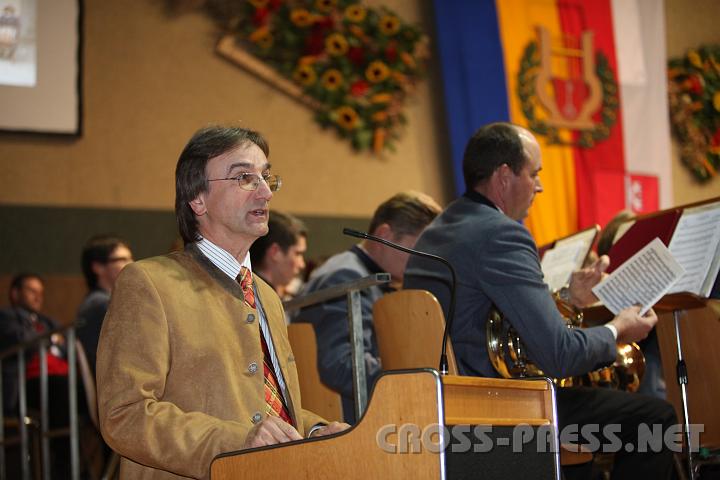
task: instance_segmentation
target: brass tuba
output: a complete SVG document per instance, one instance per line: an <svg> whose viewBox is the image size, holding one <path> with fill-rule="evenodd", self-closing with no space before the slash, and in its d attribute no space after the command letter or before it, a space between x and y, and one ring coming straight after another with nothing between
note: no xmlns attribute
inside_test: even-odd
<svg viewBox="0 0 720 480"><path fill-rule="evenodd" d="M528 357L523 342L513 327L505 322L503 316L496 308L492 308L487 318L486 327L487 348L490 361L497 372L504 378L520 378L546 375ZM612 365L578 377L553 379L559 387L568 387L581 385L588 386L606 386L634 393L639 387L645 367L645 359L638 345L634 343L618 343L616 360ZM568 328L583 328L583 312L556 297L556 304L566 323Z"/></svg>

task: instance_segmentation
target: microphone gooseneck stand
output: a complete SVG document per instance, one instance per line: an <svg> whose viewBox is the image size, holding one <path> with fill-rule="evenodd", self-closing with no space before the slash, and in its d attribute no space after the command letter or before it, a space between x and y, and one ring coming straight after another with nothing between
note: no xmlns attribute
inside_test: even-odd
<svg viewBox="0 0 720 480"><path fill-rule="evenodd" d="M452 265L445 259L436 255L431 254L402 246L382 238L363 232L348 228L343 228L343 234L380 243L387 246L409 254L431 259L442 263L448 268L451 274L452 280L450 291L450 303L448 309L448 316L444 330L441 349L441 355L439 365L439 370L442 375L448 375L447 345L449 334L454 317L456 299L456 273Z"/></svg>

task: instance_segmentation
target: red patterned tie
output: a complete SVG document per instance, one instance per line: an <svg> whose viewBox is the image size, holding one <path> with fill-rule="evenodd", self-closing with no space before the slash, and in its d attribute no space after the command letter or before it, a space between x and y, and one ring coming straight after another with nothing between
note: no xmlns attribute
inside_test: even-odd
<svg viewBox="0 0 720 480"><path fill-rule="evenodd" d="M280 417L287 423L292 425L292 421L287 408L282 397L276 375L273 368L270 353L261 328L260 331L261 346L263 351L264 386L264 390L266 405L266 414ZM245 303L252 308L256 308L254 292L252 286L252 275L249 269L242 267L238 278L244 297Z"/></svg>
<svg viewBox="0 0 720 480"><path fill-rule="evenodd" d="M250 270L246 267L242 267L237 279L240 284L244 297L245 303L250 307L254 309L256 308L254 292L252 286L252 274Z"/></svg>

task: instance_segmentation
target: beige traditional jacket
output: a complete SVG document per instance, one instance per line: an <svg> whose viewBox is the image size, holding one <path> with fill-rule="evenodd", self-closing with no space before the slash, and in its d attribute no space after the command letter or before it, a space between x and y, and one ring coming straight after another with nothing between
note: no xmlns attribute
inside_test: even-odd
<svg viewBox="0 0 720 480"><path fill-rule="evenodd" d="M121 478L136 479L208 478L210 462L217 454L241 449L247 434L265 412L263 362L257 312L244 304L240 286L208 261L192 244L184 251L140 261L126 266L118 279L102 329L98 350L97 371L98 405L102 433L109 446L121 455ZM268 320L272 339L289 395L289 410L298 431L306 436L311 427L325 420L302 409L295 363L288 340L281 303L274 291L256 275L256 287Z"/></svg>

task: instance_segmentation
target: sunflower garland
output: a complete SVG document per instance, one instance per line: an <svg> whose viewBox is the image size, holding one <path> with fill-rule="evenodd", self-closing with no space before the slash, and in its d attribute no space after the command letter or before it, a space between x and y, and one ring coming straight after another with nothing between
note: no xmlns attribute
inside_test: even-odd
<svg viewBox="0 0 720 480"><path fill-rule="evenodd" d="M681 146L681 161L687 166L698 181L704 183L717 176L720 168L720 45L709 45L689 50L683 58L671 59L668 66L669 82L668 86L670 114L672 129Z"/></svg>
<svg viewBox="0 0 720 480"><path fill-rule="evenodd" d="M341 136L350 140L355 150L371 150L379 155L384 149L394 150L394 143L399 137L400 126L405 123L402 107L404 100L422 74L427 53L427 39L419 27L403 22L398 15L386 8L371 8L351 0L236 0L227 4L236 16L227 26L242 46L271 66L280 74L301 86L306 94L319 101L322 106L316 114L316 120L325 128L333 128Z"/></svg>

